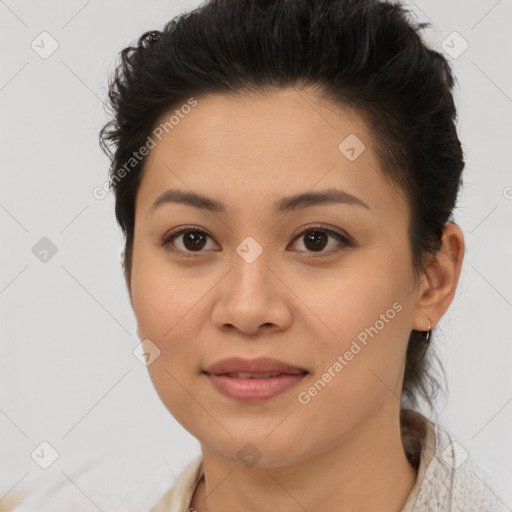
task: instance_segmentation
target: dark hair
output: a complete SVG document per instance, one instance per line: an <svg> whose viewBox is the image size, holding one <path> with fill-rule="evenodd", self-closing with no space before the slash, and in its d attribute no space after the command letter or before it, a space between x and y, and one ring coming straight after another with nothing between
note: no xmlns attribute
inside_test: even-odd
<svg viewBox="0 0 512 512"><path fill-rule="evenodd" d="M163 29L145 32L134 45L121 50L119 63L109 82L109 106L114 117L100 131L100 144L111 160L109 187L115 192L115 215L125 237L123 264L126 281L130 290L136 195L142 176L145 158L137 162L121 180L116 172L133 157L133 152L145 145L158 120L170 110L208 93L231 94L246 92L263 93L285 87L312 87L322 98L339 105L354 108L365 120L372 135L383 176L405 195L410 209L409 235L414 272L417 279L425 269L425 257L440 251L442 234L456 203L464 162L455 124L457 116L452 95L454 79L446 59L423 42L420 32L429 23L414 23L401 3L372 0L212 0L167 22ZM429 372L431 351L427 349L426 332L412 330L409 341L401 402L416 404L421 396L432 409L433 399L441 387Z"/></svg>

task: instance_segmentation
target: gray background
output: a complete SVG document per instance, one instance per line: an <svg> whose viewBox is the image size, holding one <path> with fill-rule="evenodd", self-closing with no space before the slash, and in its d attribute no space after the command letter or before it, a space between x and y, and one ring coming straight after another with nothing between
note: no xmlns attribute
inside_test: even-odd
<svg viewBox="0 0 512 512"><path fill-rule="evenodd" d="M132 354L139 340L120 266L122 236L115 221L113 197L96 200L91 191L107 179L108 160L98 147L98 132L106 119L103 108L108 74L113 70L117 53L148 29L159 29L172 17L201 3L197 1L76 0L39 2L0 0L1 75L0 79L2 184L0 191L1 252L0 303L2 308L0 374L0 498L74 466L96 453L157 451L165 455L172 473L176 475L199 449L199 444L170 415L156 395L144 366ZM512 1L418 1L410 4L417 18L434 24L424 37L441 52L448 43L459 86L454 93L459 114L459 131L467 160L463 188L455 218L463 230L468 248L455 300L440 324L434 341L446 369L449 393L447 403L439 403L439 420L478 463L493 473L503 490L502 498L512 510L512 443L509 438L512 421L512 337L510 324L512 303L511 260L512 178L510 152L512 129L512 73L510 68ZM43 440L53 445L60 457L47 469L42 469L30 456ZM44 60L30 45L45 30L58 42L58 49ZM57 247L57 253L42 263L32 250L45 236Z"/></svg>

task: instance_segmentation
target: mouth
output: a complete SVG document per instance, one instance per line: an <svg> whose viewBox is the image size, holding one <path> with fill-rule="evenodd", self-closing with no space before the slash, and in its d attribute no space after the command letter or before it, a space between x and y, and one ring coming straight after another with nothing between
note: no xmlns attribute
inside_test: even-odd
<svg viewBox="0 0 512 512"><path fill-rule="evenodd" d="M245 402L257 402L270 399L288 391L295 386L310 373L305 369L273 358L262 357L251 360L239 357L233 357L221 360L209 366L202 372L217 391L223 395L235 400Z"/></svg>
<svg viewBox="0 0 512 512"><path fill-rule="evenodd" d="M215 390L225 396L240 402L259 402L268 400L289 391L294 387L308 375L308 371L302 371L298 373L266 372L231 372L216 374L202 372L213 386Z"/></svg>
<svg viewBox="0 0 512 512"><path fill-rule="evenodd" d="M275 359L266 357L262 357L255 359L247 359L239 357L231 357L219 361L206 367L203 371L208 374L213 375L227 375L233 378L273 378L282 374L293 375L298 375L308 371L306 369Z"/></svg>
<svg viewBox="0 0 512 512"><path fill-rule="evenodd" d="M278 377L284 375L296 375L298 374L293 374L277 372L267 373L242 372L241 372L229 372L231 373L216 374L218 375L222 375L226 376L230 378L239 379L265 379Z"/></svg>

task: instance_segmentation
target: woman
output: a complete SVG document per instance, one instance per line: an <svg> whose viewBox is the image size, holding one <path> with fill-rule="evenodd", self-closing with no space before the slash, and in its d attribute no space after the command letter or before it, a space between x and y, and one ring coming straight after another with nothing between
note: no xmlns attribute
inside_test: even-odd
<svg viewBox="0 0 512 512"><path fill-rule="evenodd" d="M160 399L181 425L200 441L201 453L155 502L151 512L268 510L307 511L494 511L507 510L464 451L445 431L415 410L422 399L432 405L438 385L428 372L432 333L454 298L464 255L464 235L452 218L465 161L456 131L452 73L444 57L426 46L418 33L427 24L413 24L401 4L371 0L213 0L169 22L162 31L145 32L135 46L124 49L109 91L113 117L99 136L112 161L110 183L116 199L116 216L125 236L124 272L150 376Z"/></svg>
<svg viewBox="0 0 512 512"><path fill-rule="evenodd" d="M152 511L304 510L415 510L498 510L501 502L476 474L463 450L441 429L411 408L420 396L431 402L437 387L428 374L427 353L433 330L448 308L455 293L464 254L464 236L452 217L465 161L456 131L452 72L443 56L424 45L418 33L426 24L413 25L400 4L363 0L222 0L210 2L141 37L135 47L125 49L109 94L115 117L100 133L105 148L113 144L111 185L116 197L116 217L126 237L124 270L141 341L158 356L147 367L156 390L168 410L200 442L202 455L192 462ZM137 151L145 158L129 164Z"/></svg>

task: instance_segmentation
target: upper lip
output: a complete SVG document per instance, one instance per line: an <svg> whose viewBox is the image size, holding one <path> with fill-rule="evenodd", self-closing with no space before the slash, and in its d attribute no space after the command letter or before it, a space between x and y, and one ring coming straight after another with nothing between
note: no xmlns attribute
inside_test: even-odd
<svg viewBox="0 0 512 512"><path fill-rule="evenodd" d="M289 374L300 374L308 371L305 369L288 364L278 360L266 357L262 357L255 359L246 359L239 357L233 357L220 360L204 369L205 373L217 375L228 373L244 372L251 373L273 373L277 372Z"/></svg>

